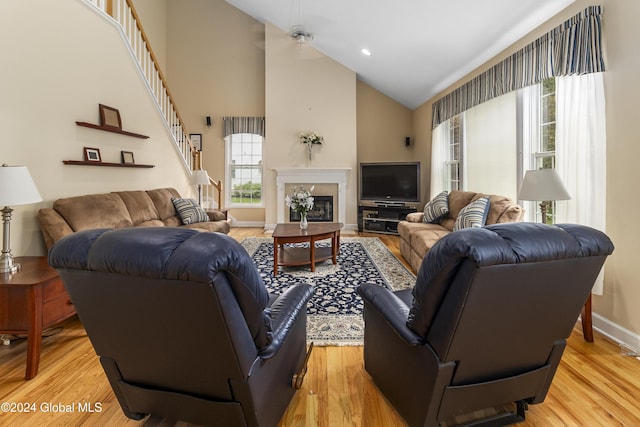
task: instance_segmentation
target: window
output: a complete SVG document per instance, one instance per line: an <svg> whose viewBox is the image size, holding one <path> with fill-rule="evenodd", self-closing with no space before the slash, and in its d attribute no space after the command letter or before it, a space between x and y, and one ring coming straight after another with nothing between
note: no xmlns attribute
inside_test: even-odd
<svg viewBox="0 0 640 427"><path fill-rule="evenodd" d="M263 207L263 137L257 134L245 133L230 134L225 138L227 158L227 177L226 182L231 184L225 187L226 206L235 207Z"/></svg>
<svg viewBox="0 0 640 427"><path fill-rule="evenodd" d="M443 179L444 189L448 191L457 190L462 190L463 172L463 145L464 141L463 122L463 113L452 117L449 121L448 135L445 135L445 148L444 175Z"/></svg>
<svg viewBox="0 0 640 427"><path fill-rule="evenodd" d="M550 78L537 85L531 86L523 89L522 101L523 105L523 130L522 135L523 141L523 170L520 176L524 175L524 171L531 169L555 169L556 165L556 82L555 78ZM538 222L542 220L538 202L522 202L528 205L525 208L529 216L528 220ZM547 211L547 222L555 223L556 204L552 200Z"/></svg>

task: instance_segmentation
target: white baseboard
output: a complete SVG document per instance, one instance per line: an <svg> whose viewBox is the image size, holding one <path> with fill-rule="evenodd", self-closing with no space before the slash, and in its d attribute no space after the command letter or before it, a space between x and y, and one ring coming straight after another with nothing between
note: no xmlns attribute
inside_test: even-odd
<svg viewBox="0 0 640 427"><path fill-rule="evenodd" d="M617 343L622 344L636 351L640 351L640 335L639 335L593 312L592 317L593 328L599 332Z"/></svg>

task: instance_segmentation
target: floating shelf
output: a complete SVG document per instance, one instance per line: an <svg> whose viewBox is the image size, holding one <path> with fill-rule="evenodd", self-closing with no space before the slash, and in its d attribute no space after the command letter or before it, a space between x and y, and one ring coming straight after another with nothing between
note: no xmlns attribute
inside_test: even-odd
<svg viewBox="0 0 640 427"><path fill-rule="evenodd" d="M153 168L155 165L138 164L101 162L89 161L67 160L63 160L63 163L67 165L95 166L115 167L134 168Z"/></svg>
<svg viewBox="0 0 640 427"><path fill-rule="evenodd" d="M79 121L76 121L76 125L91 128L99 130L111 132L120 134L134 137L148 140L149 136L139 134L122 130L116 127L99 125L91 123Z"/></svg>

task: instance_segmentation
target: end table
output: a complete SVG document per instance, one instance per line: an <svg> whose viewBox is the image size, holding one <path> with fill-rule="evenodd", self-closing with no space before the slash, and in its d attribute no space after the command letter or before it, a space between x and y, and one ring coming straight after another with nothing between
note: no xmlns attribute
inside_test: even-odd
<svg viewBox="0 0 640 427"><path fill-rule="evenodd" d="M27 358L25 379L29 380L37 375L39 364L43 330L67 319L75 314L75 310L60 278L56 270L49 266L45 256L33 256L29 257L17 257L16 261L23 266L18 272L12 274L0 273L0 334L27 334Z"/></svg>

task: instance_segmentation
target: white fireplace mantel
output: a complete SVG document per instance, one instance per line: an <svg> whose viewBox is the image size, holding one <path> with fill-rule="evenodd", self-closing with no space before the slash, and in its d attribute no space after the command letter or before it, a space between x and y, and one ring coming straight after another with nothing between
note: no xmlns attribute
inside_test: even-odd
<svg viewBox="0 0 640 427"><path fill-rule="evenodd" d="M346 194L347 178L352 168L273 168L276 173L277 195L277 222L281 223L285 222L285 184L337 184L338 188L338 199L337 203L338 211L338 221L344 224L346 219Z"/></svg>

